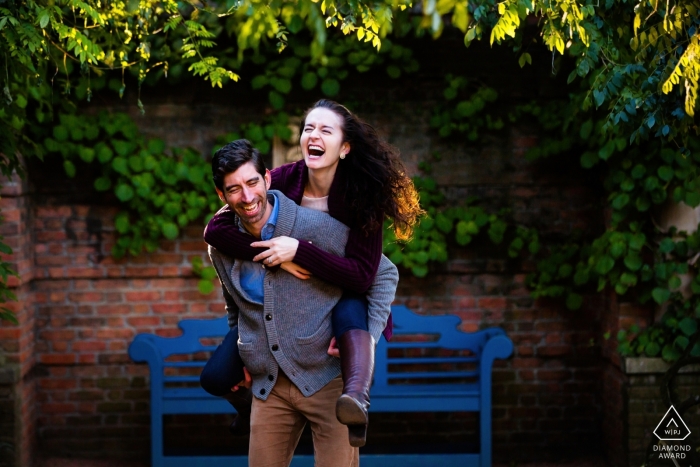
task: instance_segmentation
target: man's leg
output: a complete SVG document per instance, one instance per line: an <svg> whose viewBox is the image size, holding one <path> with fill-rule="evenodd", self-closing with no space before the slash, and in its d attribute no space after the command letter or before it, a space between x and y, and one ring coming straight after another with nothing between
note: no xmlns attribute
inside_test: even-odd
<svg viewBox="0 0 700 467"><path fill-rule="evenodd" d="M298 409L309 421L312 431L315 456L315 467L359 467L359 449L351 446L348 441L348 428L337 420L335 413L336 401L342 392L343 386L342 378L338 377L312 396L306 398L294 386L294 393L293 402Z"/></svg>
<svg viewBox="0 0 700 467"><path fill-rule="evenodd" d="M306 423L305 419L293 405L291 396L299 392L287 377L280 373L278 379L269 396L265 401L253 398L251 421L251 430L249 446L249 467L286 467L290 464L293 454Z"/></svg>

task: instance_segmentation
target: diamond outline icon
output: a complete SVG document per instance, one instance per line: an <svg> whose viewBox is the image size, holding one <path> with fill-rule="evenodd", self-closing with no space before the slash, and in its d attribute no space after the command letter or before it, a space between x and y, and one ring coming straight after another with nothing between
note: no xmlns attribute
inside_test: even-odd
<svg viewBox="0 0 700 467"><path fill-rule="evenodd" d="M662 418L659 423L656 427L653 432L656 437L660 440L665 441L681 441L686 439L691 433L690 429L687 426L682 418L678 413L673 405L672 405L665 414ZM682 425L685 429L687 433L683 438L663 438L657 434L657 431L661 426L664 421L671 411L673 411L671 420L677 425L676 418L680 421ZM667 428L670 423L670 420L666 426Z"/></svg>

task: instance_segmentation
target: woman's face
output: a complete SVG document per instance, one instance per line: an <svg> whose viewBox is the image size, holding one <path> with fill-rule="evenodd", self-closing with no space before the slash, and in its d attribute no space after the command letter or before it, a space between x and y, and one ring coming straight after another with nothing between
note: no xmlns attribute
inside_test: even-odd
<svg viewBox="0 0 700 467"><path fill-rule="evenodd" d="M307 116L301 132L300 143L302 153L308 168L315 169L333 168L337 165L341 154L348 154L351 145L343 141L342 118L334 112L325 108L314 108Z"/></svg>

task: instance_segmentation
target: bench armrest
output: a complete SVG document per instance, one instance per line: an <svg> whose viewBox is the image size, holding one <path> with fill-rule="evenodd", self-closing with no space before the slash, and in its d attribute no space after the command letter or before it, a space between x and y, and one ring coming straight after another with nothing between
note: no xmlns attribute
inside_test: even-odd
<svg viewBox="0 0 700 467"><path fill-rule="evenodd" d="M513 342L500 330L501 332L493 334L488 340L481 351L479 368L480 372L480 388L482 403L482 408L486 407L490 408L491 404L491 394L492 372L493 362L497 359L506 359L513 353Z"/></svg>

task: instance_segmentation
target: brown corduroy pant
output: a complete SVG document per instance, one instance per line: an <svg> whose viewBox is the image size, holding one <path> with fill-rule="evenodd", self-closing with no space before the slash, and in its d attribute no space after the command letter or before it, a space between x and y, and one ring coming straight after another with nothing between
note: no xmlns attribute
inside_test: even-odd
<svg viewBox="0 0 700 467"><path fill-rule="evenodd" d="M310 423L314 447L315 467L359 467L359 449L351 447L348 440L348 428L336 420L335 411L336 401L341 394L343 384L340 377L333 380L318 392L306 398L284 374L280 374L272 391L265 402L253 397L251 420L251 429L249 449L249 467L288 467L306 422Z"/></svg>

